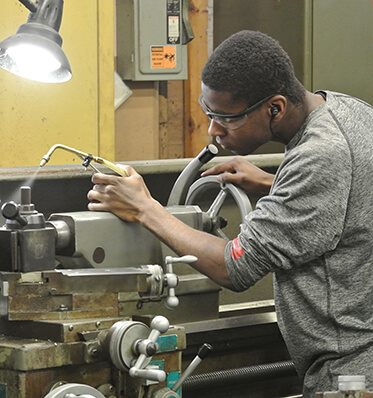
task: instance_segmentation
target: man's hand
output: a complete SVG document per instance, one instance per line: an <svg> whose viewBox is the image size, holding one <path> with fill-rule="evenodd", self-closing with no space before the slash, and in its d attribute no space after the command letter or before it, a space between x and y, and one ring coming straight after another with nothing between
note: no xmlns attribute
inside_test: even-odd
<svg viewBox="0 0 373 398"><path fill-rule="evenodd" d="M90 201L87 209L97 211L109 211L115 214L122 219L127 221L141 223L142 216L149 207L157 203L152 197L141 176L130 166L122 166L129 177L122 177L98 173L93 175L92 180L94 184L93 188L89 191L87 196Z"/></svg>
<svg viewBox="0 0 373 398"><path fill-rule="evenodd" d="M209 175L218 175L218 181L225 183L231 183L236 185L243 189L247 193L252 193L254 192L268 194L273 183L274 175L266 172L250 163L243 158L238 156L230 160L217 165L209 169L201 174L202 177Z"/></svg>

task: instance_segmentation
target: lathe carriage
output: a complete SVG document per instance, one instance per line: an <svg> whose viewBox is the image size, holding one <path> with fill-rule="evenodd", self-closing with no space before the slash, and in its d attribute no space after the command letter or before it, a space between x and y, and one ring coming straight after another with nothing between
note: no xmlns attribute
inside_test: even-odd
<svg viewBox="0 0 373 398"><path fill-rule="evenodd" d="M0 397L15 398L104 397L108 398L244 396L243 392L250 388L252 397L290 395L298 392L300 387L277 326L273 303L269 300L232 306L221 306L219 302L220 287L187 265L195 261L193 254L180 258L141 226L121 221L114 214L77 209L73 198L70 212L64 196L70 190L66 188L76 177L75 173L52 187L54 179L38 180L13 192L14 178L9 185L7 198L2 197L2 214L5 223L0 232ZM214 148L209 146L185 168L173 186L166 205L169 212L194 228L224 236L223 228L227 221L219 214L227 196L233 197L243 218L252 207L246 195L233 186L221 186L214 178L196 179L199 168L215 156ZM37 210L32 197L40 198L41 187L52 189L60 188L53 194L61 200L42 200L43 214ZM205 212L196 200L211 186L219 192ZM89 172L84 172L85 184L89 187ZM196 364L200 374L192 377ZM20 191L20 199L13 201Z"/></svg>

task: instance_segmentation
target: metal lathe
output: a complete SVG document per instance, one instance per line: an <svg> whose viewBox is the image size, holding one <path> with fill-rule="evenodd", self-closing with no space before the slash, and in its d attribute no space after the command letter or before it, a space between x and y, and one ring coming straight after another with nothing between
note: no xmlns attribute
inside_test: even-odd
<svg viewBox="0 0 373 398"><path fill-rule="evenodd" d="M36 170L2 171L0 177L1 200L0 261L0 398L71 398L75 397L120 398L215 397L282 397L299 395L300 385L277 326L273 302L269 300L236 306L220 306L219 301L220 287L188 266L196 259L192 254L180 258L142 227L122 221L111 213L86 211L86 202L82 199L90 188L89 172L63 171L50 168L26 184L25 180ZM165 204L168 211L194 228L225 237L226 218L220 213L227 196L232 198L242 219L251 209L251 202L243 192L231 185L222 185L213 177L197 178L198 170L216 155L214 146L208 146L185 167L174 183ZM198 200L210 187L218 192L206 210L198 204Z"/></svg>

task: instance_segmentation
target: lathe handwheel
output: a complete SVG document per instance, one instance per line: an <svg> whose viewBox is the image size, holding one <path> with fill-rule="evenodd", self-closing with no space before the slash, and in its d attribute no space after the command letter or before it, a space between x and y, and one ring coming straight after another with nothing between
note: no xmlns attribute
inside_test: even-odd
<svg viewBox="0 0 373 398"><path fill-rule="evenodd" d="M66 398L67 395L70 398L84 396L84 397L101 398L105 398L105 396L96 389L88 385L72 383L67 383L69 384L64 384L54 389L47 394L44 398Z"/></svg>
<svg viewBox="0 0 373 398"><path fill-rule="evenodd" d="M223 184L218 181L216 176L207 176L199 179L191 185L188 191L185 203L187 205L197 204L197 198L212 188L220 188L220 190L210 207L204 214L207 220L204 220L204 230L213 234L228 239L222 231L221 219L218 214L221 210L228 193L232 196L236 203L240 212L242 222L244 222L245 217L252 209L251 203L245 192L240 188L232 184Z"/></svg>
<svg viewBox="0 0 373 398"><path fill-rule="evenodd" d="M128 371L134 361L136 361L138 357L133 351L133 346L136 341L148 338L151 329L141 322L129 321L120 321L115 323L110 330L108 338L110 338L109 349L110 357L114 365L121 371ZM150 362L150 358L146 360L146 365Z"/></svg>

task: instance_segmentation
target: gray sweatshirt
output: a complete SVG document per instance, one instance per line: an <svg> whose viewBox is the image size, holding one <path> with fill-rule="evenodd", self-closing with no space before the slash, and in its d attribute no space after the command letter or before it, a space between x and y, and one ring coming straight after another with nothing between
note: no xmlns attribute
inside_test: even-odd
<svg viewBox="0 0 373 398"><path fill-rule="evenodd" d="M238 237L227 245L225 255L227 269L235 287L240 290L246 290L271 271L274 278L275 302L279 326L299 375L304 379L304 398L314 397L315 392L337 390L337 377L342 374L367 375L367 389L373 390L373 108L359 99L338 93L326 92L327 101L312 112L286 148L284 160L277 172L270 194L259 201L255 210L248 215Z"/></svg>

